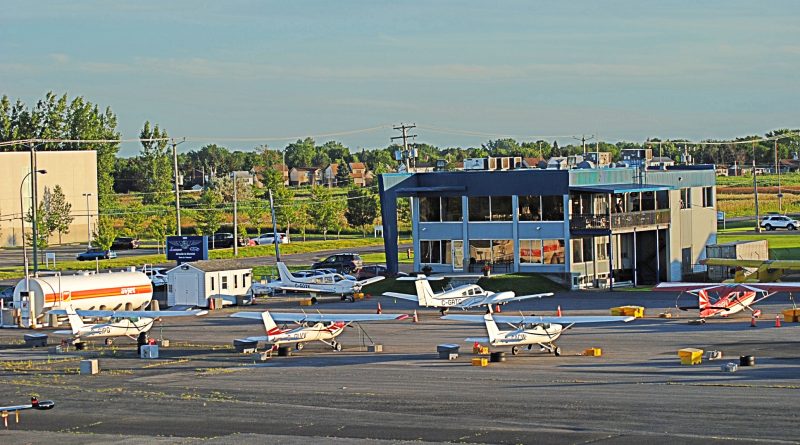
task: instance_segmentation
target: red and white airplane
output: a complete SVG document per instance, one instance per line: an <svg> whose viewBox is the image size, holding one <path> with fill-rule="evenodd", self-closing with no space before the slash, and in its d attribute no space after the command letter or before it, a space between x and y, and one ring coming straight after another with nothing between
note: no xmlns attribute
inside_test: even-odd
<svg viewBox="0 0 800 445"><path fill-rule="evenodd" d="M256 341L264 341L270 343L275 347L279 347L293 344L298 351L303 349L304 344L308 342L319 341L329 346L336 351L341 351L343 345L335 340L343 332L344 328L358 322L391 321L402 320L408 318L408 314L331 314L281 313L272 313L266 311L261 313L255 312L236 312L230 317L262 320L267 336L260 336L248 337L247 340ZM292 323L299 326L294 328L279 328L275 322Z"/></svg>
<svg viewBox="0 0 800 445"><path fill-rule="evenodd" d="M40 410L47 410L52 409L56 404L52 401L47 400L45 401L40 401L35 397L31 397L31 404L8 406L0 406L0 414L3 418L4 426L8 428L8 414L14 411L16 423L19 423L19 412L23 410L33 409Z"/></svg>
<svg viewBox="0 0 800 445"><path fill-rule="evenodd" d="M751 312L752 316L757 317L761 316L762 311L751 306L779 292L795 292L800 291L800 283L661 283L652 290L659 291L688 293L696 297L698 302L697 306L681 306L676 300L676 307L681 310L698 309L700 319L712 317L726 317L746 309Z"/></svg>

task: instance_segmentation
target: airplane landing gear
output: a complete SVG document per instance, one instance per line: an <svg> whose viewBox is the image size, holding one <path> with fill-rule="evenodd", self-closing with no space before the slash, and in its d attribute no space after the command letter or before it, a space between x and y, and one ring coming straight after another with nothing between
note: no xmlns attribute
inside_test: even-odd
<svg viewBox="0 0 800 445"><path fill-rule="evenodd" d="M340 352L342 349L342 345L339 343L335 341L332 342L332 347L335 351Z"/></svg>
<svg viewBox="0 0 800 445"><path fill-rule="evenodd" d="M444 308L440 308L440 314L443 316L447 314L449 309L450 308L442 307Z"/></svg>
<svg viewBox="0 0 800 445"><path fill-rule="evenodd" d="M304 348L304 344L300 342L297 342L295 346L296 351L300 351Z"/></svg>
<svg viewBox="0 0 800 445"><path fill-rule="evenodd" d="M553 353L555 356L559 356L561 355L561 351L560 347L554 347L553 352Z"/></svg>
<svg viewBox="0 0 800 445"><path fill-rule="evenodd" d="M519 347L517 346L513 346L511 350L513 356L514 355L518 355L519 353Z"/></svg>

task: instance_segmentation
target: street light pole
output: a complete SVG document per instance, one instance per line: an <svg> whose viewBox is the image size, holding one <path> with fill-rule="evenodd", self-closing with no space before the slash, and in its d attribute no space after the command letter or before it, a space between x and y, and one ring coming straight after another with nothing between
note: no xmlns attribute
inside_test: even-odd
<svg viewBox="0 0 800 445"><path fill-rule="evenodd" d="M25 273L26 279L26 283L28 283L28 261L27 252L24 229L24 221L25 215L24 208L23 187L26 179L31 176L32 172L28 172L23 178L21 182L19 191L20 197L20 213L22 245L23 250L24 262ZM48 172L45 170L37 170L36 172L40 174L45 174ZM34 244L35 246L35 239Z"/></svg>
<svg viewBox="0 0 800 445"><path fill-rule="evenodd" d="M759 209L758 193L757 184L756 159L756 153L755 149L756 145L755 140L753 143L753 159L752 163L753 169L753 181L754 193L755 215L755 232L760 233L761 231Z"/></svg>
<svg viewBox="0 0 800 445"><path fill-rule="evenodd" d="M32 205L31 209L32 219L32 251L33 269L34 273L38 272L38 260L37 256L38 248L38 236L37 205L38 201L37 196L38 187L37 180L37 175L32 175L31 180L31 189ZM37 171L36 152L36 148L35 144L30 144L30 162L31 166L30 171L33 172Z"/></svg>
<svg viewBox="0 0 800 445"><path fill-rule="evenodd" d="M237 192L237 180L236 173L235 171L231 173L233 181L233 200L234 198L233 207L234 238L233 240L234 256L238 258L238 212L237 203L238 199Z"/></svg>
<svg viewBox="0 0 800 445"><path fill-rule="evenodd" d="M89 197L93 195L90 193L84 193L82 194L86 199L87 222L87 247L91 249L91 243L92 239L91 234L91 217L90 210Z"/></svg>

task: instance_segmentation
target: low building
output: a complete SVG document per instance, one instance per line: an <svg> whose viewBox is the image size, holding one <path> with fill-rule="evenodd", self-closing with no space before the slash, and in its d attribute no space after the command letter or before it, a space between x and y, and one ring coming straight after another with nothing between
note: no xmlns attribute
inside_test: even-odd
<svg viewBox="0 0 800 445"><path fill-rule="evenodd" d="M228 304L236 304L252 295L252 268L234 260L205 260L181 264L167 272L167 306L184 305L203 307L208 307L212 298L222 298Z"/></svg>
<svg viewBox="0 0 800 445"><path fill-rule="evenodd" d="M488 266L499 272L536 272L560 276L573 287L606 286L611 282L628 281L639 284L681 280L705 269L698 261L705 256L705 245L716 243L716 209L714 166L670 166L663 170L636 168L527 169L503 171L476 171L384 174L379 176L379 186L387 265L392 272L397 268L397 198L411 197L412 229L415 271L427 265L435 272L479 272Z"/></svg>
<svg viewBox="0 0 800 445"><path fill-rule="evenodd" d="M321 185L323 182L323 169L318 167L292 167L289 171L289 185L293 186L304 185Z"/></svg>

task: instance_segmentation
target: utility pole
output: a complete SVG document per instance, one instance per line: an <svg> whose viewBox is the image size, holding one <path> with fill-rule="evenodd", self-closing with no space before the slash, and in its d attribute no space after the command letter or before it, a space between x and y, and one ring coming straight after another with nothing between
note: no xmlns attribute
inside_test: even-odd
<svg viewBox="0 0 800 445"><path fill-rule="evenodd" d="M755 226L755 233L761 233L760 220L759 210L758 193L757 184L756 161L756 152L755 150L757 142L753 141L753 159L752 163L753 169L753 183L754 191L755 213L755 219L756 217Z"/></svg>
<svg viewBox="0 0 800 445"><path fill-rule="evenodd" d="M777 138L774 142L775 156L775 164L778 181L778 194L777 194L779 206L779 212L782 213L782 198L783 196L781 190L781 184L779 159L778 150L778 141Z"/></svg>
<svg viewBox="0 0 800 445"><path fill-rule="evenodd" d="M84 193L82 194L86 199L87 223L87 242L88 248L91 248L91 243L92 239L91 234L91 222L90 203L89 199L92 194L90 193Z"/></svg>
<svg viewBox="0 0 800 445"><path fill-rule="evenodd" d="M233 207L233 212L234 234L233 246L234 252L234 257L238 257L238 210L237 206L238 202L237 187L237 182L236 171L233 171L231 174L233 182L233 200L234 198Z"/></svg>
<svg viewBox="0 0 800 445"><path fill-rule="evenodd" d="M175 205L176 211L176 225L177 235L181 237L181 229L180 206L179 183L179 179L177 156L177 145L186 141L184 137L179 143L173 138L171 140L173 160L174 176Z"/></svg>
<svg viewBox="0 0 800 445"><path fill-rule="evenodd" d="M38 203L37 194L38 186L37 175L34 173L31 176L31 189L32 205L31 209L32 221L32 250L33 272L35 275L38 271L38 259L37 255L38 249L38 230L37 211ZM36 156L36 148L35 144L31 143L30 148L30 154L31 172L36 172L38 170Z"/></svg>
<svg viewBox="0 0 800 445"><path fill-rule="evenodd" d="M278 237L277 230L277 224L272 191L270 188L269 193L269 199L271 212L271 216L273 228L273 241L275 246L276 254L276 262L281 262L280 249L280 241Z"/></svg>
<svg viewBox="0 0 800 445"><path fill-rule="evenodd" d="M583 154L585 157L586 153L586 142L595 138L595 135L591 135L590 137L586 138L586 136L582 134L581 138L576 137L572 137L573 139L581 141L583 150Z"/></svg>
<svg viewBox="0 0 800 445"><path fill-rule="evenodd" d="M407 131L411 129L416 128L416 125L410 125L400 124L402 125L393 127L393 129L402 131L402 136L391 137L392 141L402 138L403 142L402 159L397 159L398 161L403 160L406 168L406 172L410 172L410 161L411 155L408 148L408 138L413 138L418 135L408 135Z"/></svg>

